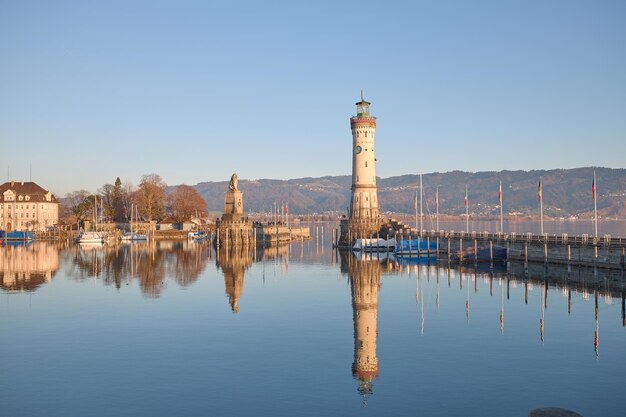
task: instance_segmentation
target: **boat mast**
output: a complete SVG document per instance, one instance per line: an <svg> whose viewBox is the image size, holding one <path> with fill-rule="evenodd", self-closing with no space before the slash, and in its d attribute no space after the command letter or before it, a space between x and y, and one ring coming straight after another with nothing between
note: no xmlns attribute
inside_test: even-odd
<svg viewBox="0 0 626 417"><path fill-rule="evenodd" d="M420 237L423 231L423 189L422 178L422 174L420 174Z"/></svg>

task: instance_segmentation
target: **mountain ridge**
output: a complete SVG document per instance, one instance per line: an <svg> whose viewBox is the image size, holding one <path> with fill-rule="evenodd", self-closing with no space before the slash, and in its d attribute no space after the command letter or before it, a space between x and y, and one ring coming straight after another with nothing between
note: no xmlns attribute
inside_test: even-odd
<svg viewBox="0 0 626 417"><path fill-rule="evenodd" d="M599 216L625 218L626 214L626 168L581 167L581 168L540 170L511 170L470 172L458 170L423 174L423 191L424 213L435 213L435 189L439 187L439 214L459 215L464 213L465 184L468 184L469 206L470 212L475 215L499 215L498 195L499 181L502 179L504 215L539 215L538 184L541 176L544 211L545 215L555 217L583 216L593 212L591 189L594 169L597 177L597 202ZM327 212L346 213L351 193L351 175L307 177L286 180L268 179L239 180L239 189L243 192L245 211L250 212L270 212L275 203L288 202L290 214L307 214ZM406 174L384 178L377 178L379 204L381 212L414 213L414 200L419 187L419 174ZM211 212L222 212L224 194L228 188L228 181L210 182L199 182L194 187L205 200Z"/></svg>

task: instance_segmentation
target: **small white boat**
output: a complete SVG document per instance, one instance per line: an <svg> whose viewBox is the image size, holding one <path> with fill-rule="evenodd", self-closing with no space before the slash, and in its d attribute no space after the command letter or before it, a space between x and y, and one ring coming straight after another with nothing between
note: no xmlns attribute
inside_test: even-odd
<svg viewBox="0 0 626 417"><path fill-rule="evenodd" d="M104 242L104 238L103 233L99 232L90 231L86 231L81 234L78 239L79 244L80 243L102 243Z"/></svg>
<svg viewBox="0 0 626 417"><path fill-rule="evenodd" d="M355 243L352 248L354 251L373 252L384 252L393 251L395 246L395 241L393 238L388 240L380 238L366 238L364 239L356 239Z"/></svg>
<svg viewBox="0 0 626 417"><path fill-rule="evenodd" d="M146 235L135 232L126 232L121 238L122 241L147 241L148 239Z"/></svg>
<svg viewBox="0 0 626 417"><path fill-rule="evenodd" d="M137 219L139 218L137 205L135 207L133 203L131 205L130 231L125 233L121 238L122 241L147 241L148 239L147 235L135 232L133 232L133 213L135 213L135 218Z"/></svg>

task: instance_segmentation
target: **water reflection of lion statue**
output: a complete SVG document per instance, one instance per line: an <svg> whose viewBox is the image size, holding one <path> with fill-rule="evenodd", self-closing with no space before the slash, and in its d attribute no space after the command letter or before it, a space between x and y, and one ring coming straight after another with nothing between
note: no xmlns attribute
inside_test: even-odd
<svg viewBox="0 0 626 417"><path fill-rule="evenodd" d="M233 173L230 180L229 186L229 190L234 191L238 191L238 177L236 173Z"/></svg>

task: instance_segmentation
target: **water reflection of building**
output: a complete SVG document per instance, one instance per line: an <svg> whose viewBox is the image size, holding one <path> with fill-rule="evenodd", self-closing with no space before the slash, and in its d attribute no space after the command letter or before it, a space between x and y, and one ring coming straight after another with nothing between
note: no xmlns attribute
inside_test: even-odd
<svg viewBox="0 0 626 417"><path fill-rule="evenodd" d="M378 377L379 369L378 359L376 353L377 323L377 307L382 263L377 259L368 260L364 259L359 260L351 253L341 253L342 271L347 271L349 276L352 298L354 333L354 360L352 366L352 373L359 383L358 392L365 396L373 393L372 381Z"/></svg>
<svg viewBox="0 0 626 417"><path fill-rule="evenodd" d="M221 246L216 255L216 263L217 267L222 269L224 277L225 292L229 299L229 303L233 312L236 313L239 311L238 302L243 292L244 280L245 271L250 267L253 261L253 253L245 248L231 246L229 247Z"/></svg>
<svg viewBox="0 0 626 417"><path fill-rule="evenodd" d="M0 249L0 287L8 291L33 291L43 284L50 282L56 273L59 267L59 253L57 248L46 242L35 242L29 245L19 244L4 246Z"/></svg>

